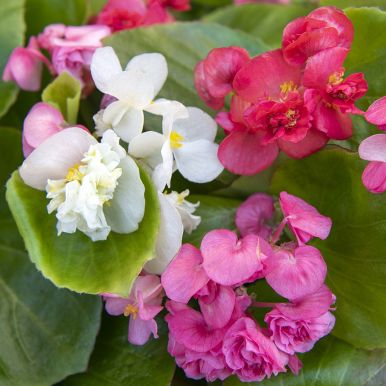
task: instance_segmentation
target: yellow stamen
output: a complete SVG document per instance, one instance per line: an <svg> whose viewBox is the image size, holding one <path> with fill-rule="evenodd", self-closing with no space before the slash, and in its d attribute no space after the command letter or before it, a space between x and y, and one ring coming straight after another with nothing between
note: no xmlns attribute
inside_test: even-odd
<svg viewBox="0 0 386 386"><path fill-rule="evenodd" d="M173 130L170 134L170 141L171 147L177 149L182 147L182 143L180 142L184 141L184 137L178 133L174 131Z"/></svg>
<svg viewBox="0 0 386 386"><path fill-rule="evenodd" d="M124 312L124 316L128 317L128 316L132 315L134 320L135 318L136 320L138 313L138 307L135 306L131 304L129 304L125 307Z"/></svg>
<svg viewBox="0 0 386 386"><path fill-rule="evenodd" d="M290 92L296 91L297 89L297 85L295 85L293 81L289 81L280 85L280 87L281 93L286 95Z"/></svg>
<svg viewBox="0 0 386 386"><path fill-rule="evenodd" d="M80 166L79 164L75 164L74 166L70 168L65 178L67 182L74 181L81 181L84 175L80 172L79 168Z"/></svg>
<svg viewBox="0 0 386 386"><path fill-rule="evenodd" d="M343 82L343 78L344 72L340 71L336 72L335 72L329 76L329 80L328 80L330 84L334 85L338 85Z"/></svg>

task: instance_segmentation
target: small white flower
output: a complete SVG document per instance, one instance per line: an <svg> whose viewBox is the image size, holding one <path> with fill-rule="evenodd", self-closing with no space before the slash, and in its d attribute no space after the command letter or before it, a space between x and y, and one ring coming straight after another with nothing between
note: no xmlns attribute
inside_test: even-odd
<svg viewBox="0 0 386 386"><path fill-rule="evenodd" d="M144 193L144 187L139 175L138 167L119 144L119 138L110 130L106 131L100 144L86 131L76 127L65 129L50 137L31 153L20 168L20 174L26 184L40 190L46 189L50 201L47 207L49 213L56 211L58 234L64 233L73 233L78 229L94 241L105 240L111 230L120 233L129 233L135 231L143 217L145 204Z"/></svg>
<svg viewBox="0 0 386 386"><path fill-rule="evenodd" d="M129 154L147 163L153 170L152 178L158 189L162 191L166 185L170 187L171 176L175 168L187 179L193 182L202 183L212 181L222 172L223 168L217 157L218 146L214 141L217 131L217 126L214 120L202 110L192 107L187 108L177 101L158 100L149 110L153 113L163 115L163 133L149 132L143 133L133 138L129 144Z"/></svg>
<svg viewBox="0 0 386 386"><path fill-rule="evenodd" d="M201 217L193 214L196 210L200 203L192 203L186 200L186 198L189 194L189 190L186 190L180 193L173 191L169 194L165 194L166 199L168 200L170 204L174 206L177 210L181 217L185 232L189 234L197 228L201 221Z"/></svg>
<svg viewBox="0 0 386 386"><path fill-rule="evenodd" d="M124 71L112 47L103 47L97 49L93 56L91 64L91 73L96 86L100 91L116 98L117 100L108 105L99 115L97 125L97 134L101 132L104 127L111 127L124 141L128 142L134 137L142 132L144 121L144 115L143 111L148 109L151 104L166 80L168 71L166 60L161 54L155 53L151 53L139 55L130 60Z"/></svg>

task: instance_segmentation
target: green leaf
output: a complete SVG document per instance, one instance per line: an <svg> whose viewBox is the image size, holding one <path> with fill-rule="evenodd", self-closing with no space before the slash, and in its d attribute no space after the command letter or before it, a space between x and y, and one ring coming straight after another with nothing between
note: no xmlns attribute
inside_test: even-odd
<svg viewBox="0 0 386 386"><path fill-rule="evenodd" d="M2 1L0 4L0 36L4 37L0 41L0 75L2 75L6 64L13 49L23 44L25 29L25 24L23 15L24 9L24 0L14 0L10 1ZM0 78L0 117L2 117L17 99L18 89L16 85L10 82L5 84Z"/></svg>
<svg viewBox="0 0 386 386"><path fill-rule="evenodd" d="M80 25L86 23L87 11L87 2L84 0L26 0L25 18L27 23L27 36L36 35L43 31L43 30L48 24L61 23L67 25Z"/></svg>
<svg viewBox="0 0 386 386"><path fill-rule="evenodd" d="M168 79L159 96L181 102L188 106L196 106L212 113L200 99L194 87L194 68L199 60L203 59L211 49L217 47L235 45L245 47L254 55L263 52L266 48L261 42L242 32L238 32L219 25L196 22L192 23L176 23L129 30L113 35L104 40L104 44L114 48L124 66L133 56L147 52L158 52L163 54L167 59L169 70ZM159 121L156 120L146 127L160 131Z"/></svg>
<svg viewBox="0 0 386 386"><path fill-rule="evenodd" d="M342 9L349 7L378 7L385 10L386 9L386 5L384 0L320 0L320 6L335 6Z"/></svg>
<svg viewBox="0 0 386 386"><path fill-rule="evenodd" d="M20 164L23 159L21 149L21 134L16 130L8 128L0 128L1 139L0 146L0 155L2 162L0 173L0 289L2 295L0 299L0 327L1 335L0 358L0 385L15 386L32 386L51 385L72 374L86 369L89 357L93 348L100 322L101 300L97 297L78 295L66 290L59 290L40 275L28 258L14 222L4 200L4 184L12 170Z"/></svg>
<svg viewBox="0 0 386 386"><path fill-rule="evenodd" d="M69 378L62 383L63 386L104 386L108 385L131 386L169 386L175 369L175 362L169 355L167 351L167 329L165 323L161 318L157 318L159 339L155 339L151 338L144 346L136 346L129 343L127 338L128 332L128 319L123 316L114 317L106 315L103 319L101 332L97 339L96 347L91 358L89 367L87 373L75 375Z"/></svg>
<svg viewBox="0 0 386 386"><path fill-rule="evenodd" d="M198 228L189 235L185 233L184 242L190 243L198 247L199 247L203 236L212 229L227 229L236 230L236 227L234 223L234 219L237 207L241 204L241 201L233 199L211 196L197 195L193 195L188 198L190 202L201 202L195 214L201 216L201 222Z"/></svg>
<svg viewBox="0 0 386 386"><path fill-rule="evenodd" d="M337 297L336 325L332 333L357 347L369 349L386 347L386 242L386 195L375 195L366 191L362 184L361 175L366 163L358 158L357 154L333 147L302 160L287 160L281 164L273 177L272 191L277 194L281 191L286 191L302 198L315 207L323 214L331 217L333 222L332 230L327 240L323 241L318 240L312 243L320 249L328 265L327 283Z"/></svg>
<svg viewBox="0 0 386 386"><path fill-rule="evenodd" d="M232 6L215 11L204 18L204 20L221 24L247 32L260 39L271 48L278 48L281 46L282 32L285 26L294 19L308 14L315 7L309 6L266 4L248 4L240 6Z"/></svg>
<svg viewBox="0 0 386 386"><path fill-rule="evenodd" d="M20 232L24 240L31 259L42 273L46 277L59 287L65 287L78 292L84 292L94 294L105 292L120 294L124 296L129 294L132 283L138 275L146 261L152 258L159 226L159 205L156 191L146 173L141 170L141 177L146 189L145 194L146 203L145 214L138 231L128 234L119 234L111 232L107 241L93 242L86 236L79 231L73 234L63 234L57 237L56 226L56 218L54 214L47 214L45 193L34 189L24 184L20 177L18 172L14 172L7 185L7 200Z"/></svg>
<svg viewBox="0 0 386 386"><path fill-rule="evenodd" d="M303 368L298 376L293 375L290 371L284 374L280 374L264 381L264 385L275 386L279 385L294 386L363 386L372 384L371 381L381 374L383 381L385 380L385 374L383 370L386 360L386 350L379 350L369 351L358 349L339 339L330 336L319 341L311 351L300 356L303 363ZM225 386L237 386L260 385L260 383L242 383L237 378L233 377L225 381ZM373 384L382 386L385 382Z"/></svg>
<svg viewBox="0 0 386 386"><path fill-rule="evenodd" d="M70 124L76 124L78 115L81 92L81 85L79 81L66 72L62 72L59 76L52 81L44 90L42 94L42 101L48 103L61 111L66 121Z"/></svg>

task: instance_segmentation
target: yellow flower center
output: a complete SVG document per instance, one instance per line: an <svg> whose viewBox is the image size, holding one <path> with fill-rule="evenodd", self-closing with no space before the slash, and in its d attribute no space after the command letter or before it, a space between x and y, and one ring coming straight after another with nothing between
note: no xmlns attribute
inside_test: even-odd
<svg viewBox="0 0 386 386"><path fill-rule="evenodd" d="M182 147L182 141L184 141L184 137L178 133L174 131L173 130L170 134L170 143L172 148L177 149Z"/></svg>
<svg viewBox="0 0 386 386"><path fill-rule="evenodd" d="M74 166L70 168L65 178L65 180L69 182L74 181L81 181L84 175L80 172L79 167L80 169L80 164L75 164Z"/></svg>
<svg viewBox="0 0 386 386"><path fill-rule="evenodd" d="M293 81L289 81L280 85L280 89L281 93L285 95L286 96L291 92L297 91L297 86Z"/></svg>
<svg viewBox="0 0 386 386"><path fill-rule="evenodd" d="M329 76L329 80L328 80L331 85L338 85L342 83L343 82L343 78L344 72L342 71L339 71L335 72Z"/></svg>
<svg viewBox="0 0 386 386"><path fill-rule="evenodd" d="M138 307L135 306L131 304L129 304L125 307L124 312L124 316L128 317L128 316L132 315L134 320L135 318L136 320L138 313Z"/></svg>

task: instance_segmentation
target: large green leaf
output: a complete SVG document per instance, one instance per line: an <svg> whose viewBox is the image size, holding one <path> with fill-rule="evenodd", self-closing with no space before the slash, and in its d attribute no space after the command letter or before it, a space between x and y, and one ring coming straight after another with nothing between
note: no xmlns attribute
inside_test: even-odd
<svg viewBox="0 0 386 386"><path fill-rule="evenodd" d="M0 35L2 38L0 41L0 76L3 73L5 66L12 51L15 48L22 45L24 40L25 24L23 16L24 8L24 0L13 0L11 1L4 1L0 2ZM4 83L0 78L0 117L4 115L15 101L17 97L18 89L13 83Z"/></svg>
<svg viewBox="0 0 386 386"><path fill-rule="evenodd" d="M79 81L66 72L62 72L59 76L52 81L44 90L42 94L42 101L48 103L61 111L66 121L71 124L76 124L78 115L81 92L81 85Z"/></svg>
<svg viewBox="0 0 386 386"><path fill-rule="evenodd" d="M378 7L382 9L386 9L386 4L384 0L320 0L320 6L335 6L341 8L341 9L349 7Z"/></svg>
<svg viewBox="0 0 386 386"><path fill-rule="evenodd" d="M144 263L152 257L158 231L159 221L159 208L157 194L147 174L141 171L141 177L146 189L145 194L146 203L145 214L138 231L128 234L119 234L111 232L107 241L93 242L86 236L79 231L73 234L63 234L57 237L56 226L56 218L54 214L47 214L45 193L26 186L16 170L7 184L7 200L25 243L31 259L43 274L59 287L65 287L75 291L96 294L103 292L109 292L125 295L129 293L133 281L141 270Z"/></svg>
<svg viewBox="0 0 386 386"><path fill-rule="evenodd" d="M347 343L331 336L323 339L314 346L313 350L300 356L303 363L303 368L298 376L293 375L290 371L272 378L264 381L264 385L277 386L347 386L384 385L386 378L383 369L386 362L386 350L380 350L368 351L355 348ZM234 377L232 377L225 382L225 386L260 385L260 383L243 383ZM382 381L379 383L371 383L375 379Z"/></svg>
<svg viewBox="0 0 386 386"><path fill-rule="evenodd" d="M87 16L88 6L87 2L91 0L32 0L31 0L26 0L26 9L25 16L27 24L27 36L36 35L43 31L43 30L48 24L61 23L68 25L79 25L84 23ZM8 3L13 3L13 1Z"/></svg>
<svg viewBox="0 0 386 386"><path fill-rule="evenodd" d="M2 295L0 299L0 333L1 337L0 356L0 386L35 386L50 385L69 375L86 369L89 357L93 348L100 321L101 302L99 298L76 294L67 290L59 290L40 275L28 258L15 224L7 207L4 197L4 184L12 170L20 164L22 160L20 132L9 128L0 128L1 139L0 148L1 167L0 175L0 290Z"/></svg>
<svg viewBox="0 0 386 386"><path fill-rule="evenodd" d="M198 228L189 235L185 233L184 242L190 243L199 247L202 239L205 234L211 230L220 228L236 230L234 222L235 213L237 208L242 202L238 200L212 196L198 195L193 195L188 198L190 202L201 202L195 214L201 216L201 222Z"/></svg>
<svg viewBox="0 0 386 386"><path fill-rule="evenodd" d="M159 331L159 339L151 339L143 346L136 346L129 343L127 338L128 330L128 319L122 316L118 317L106 316L103 320L101 333L98 337L96 347L91 358L89 367L87 373L75 375L69 378L62 383L63 386L104 386L108 385L131 386L169 386L175 369L175 362L169 355L167 351L167 331L165 323L160 318L157 320Z"/></svg>
<svg viewBox="0 0 386 386"><path fill-rule="evenodd" d="M189 106L196 106L208 110L197 94L194 85L194 68L198 61L204 58L210 50L216 47L235 45L247 48L251 54L258 54L266 49L261 42L242 32L234 31L226 27L214 24L196 22L192 23L176 23L165 25L160 25L121 32L105 39L103 44L113 46L124 66L133 56L146 52L160 52L166 57L169 69L168 79L159 96L180 101ZM148 118L146 127L156 130L160 128L158 119L150 122Z"/></svg>
<svg viewBox="0 0 386 386"><path fill-rule="evenodd" d="M349 342L355 346L369 349L386 347L386 195L375 195L366 191L362 184L361 175L366 163L358 158L357 154L333 147L302 160L290 160L283 162L273 176L272 191L277 194L281 191L286 191L302 198L314 206L323 214L332 217L333 225L330 236L324 241L317 240L313 243L321 250L328 266L327 282L337 297L336 326L333 331L334 335Z"/></svg>
<svg viewBox="0 0 386 386"><path fill-rule="evenodd" d="M241 6L233 6L221 9L210 14L203 19L207 21L215 22L237 29L247 32L254 36L259 38L265 43L271 47L276 48L280 47L283 29L289 22L298 17L308 14L313 8L312 6L286 5L286 6L274 4L248 4Z"/></svg>

